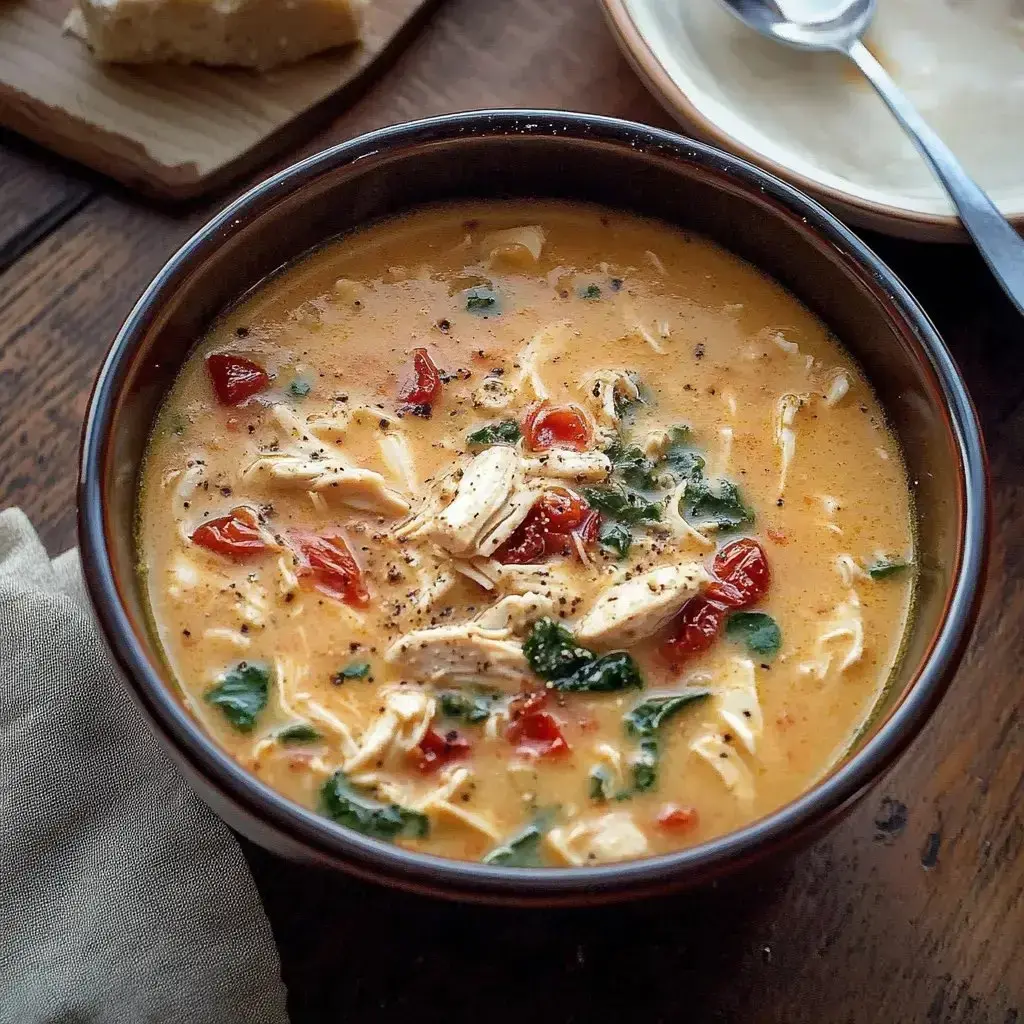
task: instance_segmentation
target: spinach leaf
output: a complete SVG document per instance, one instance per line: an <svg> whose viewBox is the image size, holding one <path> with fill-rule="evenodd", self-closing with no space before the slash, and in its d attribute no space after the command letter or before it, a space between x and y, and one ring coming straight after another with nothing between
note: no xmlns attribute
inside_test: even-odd
<svg viewBox="0 0 1024 1024"><path fill-rule="evenodd" d="M581 298L591 300L599 299L602 293L600 288L596 283L591 283L586 286L580 288L578 293Z"/></svg>
<svg viewBox="0 0 1024 1024"><path fill-rule="evenodd" d="M355 661L340 669L332 678L332 682L336 685L342 685L345 681L357 679L364 679L369 676L371 669L370 663L366 661Z"/></svg>
<svg viewBox="0 0 1024 1024"><path fill-rule="evenodd" d="M758 612L734 612L729 617L726 624L726 635L742 640L750 651L764 658L770 658L778 652L782 639L780 627L769 614Z"/></svg>
<svg viewBox="0 0 1024 1024"><path fill-rule="evenodd" d="M425 837L429 832L429 822L425 815L402 807L396 804L384 804L356 791L351 785L343 772L339 770L326 781L321 790L321 802L324 813L338 823L372 837L391 841L400 836Z"/></svg>
<svg viewBox="0 0 1024 1024"><path fill-rule="evenodd" d="M639 494L620 485L584 488L584 495L591 507L622 523L631 524L643 522L656 522L661 520L663 511L661 503L651 502Z"/></svg>
<svg viewBox="0 0 1024 1024"><path fill-rule="evenodd" d="M626 484L639 489L651 489L656 485L653 476L655 465L638 446L626 446L617 441L604 450L612 465L612 472L620 477Z"/></svg>
<svg viewBox="0 0 1024 1024"><path fill-rule="evenodd" d="M595 655L590 651L577 645L573 636L570 632L549 618L543 618L534 624L523 648L526 657L533 672L546 681L569 676L595 660Z"/></svg>
<svg viewBox="0 0 1024 1024"><path fill-rule="evenodd" d="M276 733L276 738L280 743L289 745L296 744L312 743L320 740L320 734L309 724L300 722L285 727Z"/></svg>
<svg viewBox="0 0 1024 1024"><path fill-rule="evenodd" d="M439 699L441 714L445 717L464 721L469 724L478 724L485 721L490 717L492 709L492 700L487 696L481 694L475 695L466 694L458 691L445 691L440 694Z"/></svg>
<svg viewBox="0 0 1024 1024"><path fill-rule="evenodd" d="M241 732L249 732L255 724L257 717L267 704L269 688L269 673L265 667L240 662L236 667L224 675L216 686L206 692L205 701L220 708L231 724Z"/></svg>
<svg viewBox="0 0 1024 1024"><path fill-rule="evenodd" d="M592 768L588 777L588 791L591 799L598 802L605 802L612 798L612 774L605 765L597 765Z"/></svg>
<svg viewBox="0 0 1024 1024"><path fill-rule="evenodd" d="M289 384L288 390L292 396L301 398L309 395L312 389L311 383L300 378L297 378Z"/></svg>
<svg viewBox="0 0 1024 1024"><path fill-rule="evenodd" d="M470 446L479 447L488 446L502 443L507 444L514 444L521 438L521 431L518 423L514 420L507 420L487 425L469 434L467 440Z"/></svg>
<svg viewBox="0 0 1024 1024"><path fill-rule="evenodd" d="M690 705L707 698L711 691L703 688L689 688L677 694L650 697L635 705L627 714L624 719L627 731L635 736L653 736L668 718Z"/></svg>
<svg viewBox="0 0 1024 1024"><path fill-rule="evenodd" d="M638 667L631 655L626 652L616 652L602 656L584 665L569 675L551 679L553 688L561 692L614 692L631 688L642 689L644 684Z"/></svg>
<svg viewBox="0 0 1024 1024"><path fill-rule="evenodd" d="M680 479L701 479L705 464L705 460L693 450L690 427L685 425L672 427L668 432L669 438L668 444L660 459L659 464L666 467Z"/></svg>
<svg viewBox="0 0 1024 1024"><path fill-rule="evenodd" d="M483 863L514 867L528 867L541 866L540 851L540 844L543 833L541 827L536 824L531 824L503 844L490 851L483 859Z"/></svg>
<svg viewBox="0 0 1024 1024"><path fill-rule="evenodd" d="M907 568L907 562L900 560L890 560L884 558L876 560L867 570L871 579L876 580L886 579L903 571Z"/></svg>
<svg viewBox="0 0 1024 1024"><path fill-rule="evenodd" d="M699 523L714 522L722 529L734 529L754 522L754 511L744 504L738 486L727 480L719 480L716 487L701 478L691 479L684 495L680 500L680 513L689 520Z"/></svg>
<svg viewBox="0 0 1024 1024"><path fill-rule="evenodd" d="M467 311L484 317L500 314L501 310L498 294L490 288L480 286L468 289L465 293Z"/></svg>
<svg viewBox="0 0 1024 1024"><path fill-rule="evenodd" d="M628 526L614 521L606 520L600 524L598 535L598 542L605 548L615 552L621 560L628 555L632 541L632 534Z"/></svg>
<svg viewBox="0 0 1024 1024"><path fill-rule="evenodd" d="M640 793L649 791L657 785L658 771L659 749L656 738L645 738L641 743L638 755L631 763L633 782L633 791Z"/></svg>

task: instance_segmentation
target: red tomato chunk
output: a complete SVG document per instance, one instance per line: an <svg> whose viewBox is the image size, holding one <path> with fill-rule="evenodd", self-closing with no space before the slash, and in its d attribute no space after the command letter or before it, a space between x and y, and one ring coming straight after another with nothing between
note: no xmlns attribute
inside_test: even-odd
<svg viewBox="0 0 1024 1024"><path fill-rule="evenodd" d="M442 385L440 374L426 349L417 347L412 354L412 365L400 381L398 399L402 404L410 406L431 406L441 397Z"/></svg>
<svg viewBox="0 0 1024 1024"><path fill-rule="evenodd" d="M227 515L203 523L191 535L192 542L211 551L239 561L263 554L272 547L260 525L257 513L247 506L238 506Z"/></svg>
<svg viewBox="0 0 1024 1024"><path fill-rule="evenodd" d="M573 405L553 407L542 401L527 416L523 425L523 433L528 447L536 452L556 448L566 448L578 451L588 450L593 444L593 432L589 419L583 411Z"/></svg>
<svg viewBox="0 0 1024 1024"><path fill-rule="evenodd" d="M673 804L665 804L657 816L657 824L664 830L674 832L683 832L692 830L699 825L699 815L695 808L689 807L683 807Z"/></svg>
<svg viewBox="0 0 1024 1024"><path fill-rule="evenodd" d="M434 771L453 760L466 756L471 748L469 741L454 729L442 734L430 728L425 734L418 747L419 755L417 767L420 772L426 774Z"/></svg>
<svg viewBox="0 0 1024 1024"><path fill-rule="evenodd" d="M687 601L673 624L673 633L663 646L662 653L673 667L678 668L688 657L707 650L713 644L723 624L726 613L725 608L708 600L702 596L696 596Z"/></svg>
<svg viewBox="0 0 1024 1024"><path fill-rule="evenodd" d="M715 557L713 570L718 579L707 588L706 595L709 599L730 608L742 608L753 604L766 594L770 586L771 576L765 552L756 539L742 538L723 547Z"/></svg>
<svg viewBox="0 0 1024 1024"><path fill-rule="evenodd" d="M585 547L596 543L600 514L590 508L585 500L563 488L552 488L537 499L526 518L494 555L495 559L504 564L527 564L536 563L551 555L571 556L578 551L572 535L575 535Z"/></svg>
<svg viewBox="0 0 1024 1024"><path fill-rule="evenodd" d="M518 753L537 757L559 756L568 752L570 748L561 731L560 724L555 717L541 709L547 701L547 691L538 691L516 699L510 708L512 719L506 731L506 738L516 746Z"/></svg>
<svg viewBox="0 0 1024 1024"><path fill-rule="evenodd" d="M332 598L356 607L367 607L369 603L369 593L365 585L361 570L343 538L336 535L320 536L303 534L293 536L292 542L300 560L299 577L308 581L319 591Z"/></svg>
<svg viewBox="0 0 1024 1024"><path fill-rule="evenodd" d="M229 353L213 353L206 358L206 365L215 393L222 404L230 406L236 405L269 387L271 383L270 377L262 366L247 358Z"/></svg>

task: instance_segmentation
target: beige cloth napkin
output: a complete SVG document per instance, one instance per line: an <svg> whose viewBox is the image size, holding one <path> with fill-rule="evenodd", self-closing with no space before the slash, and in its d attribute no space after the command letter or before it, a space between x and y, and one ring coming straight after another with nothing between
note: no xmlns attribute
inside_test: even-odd
<svg viewBox="0 0 1024 1024"><path fill-rule="evenodd" d="M0 514L0 1024L236 1024L287 1024L285 996L271 931L239 847L230 833L193 794L149 732L113 668L89 612L75 550L51 562L23 513L12 509Z"/></svg>

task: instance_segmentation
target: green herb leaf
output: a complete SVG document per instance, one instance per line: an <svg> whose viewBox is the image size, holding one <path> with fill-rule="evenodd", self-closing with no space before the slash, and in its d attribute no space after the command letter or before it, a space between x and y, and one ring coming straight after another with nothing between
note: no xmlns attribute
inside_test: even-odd
<svg viewBox="0 0 1024 1024"><path fill-rule="evenodd" d="M669 442L660 460L660 464L665 466L680 479L701 480L706 461L692 449L691 429L684 424L669 429Z"/></svg>
<svg viewBox="0 0 1024 1024"><path fill-rule="evenodd" d="M708 697L711 691L703 688L689 688L677 694L650 697L635 705L625 716L624 721L628 732L637 736L653 736L668 718L692 704Z"/></svg>
<svg viewBox="0 0 1024 1024"><path fill-rule="evenodd" d="M369 662L365 661L354 661L341 669L332 677L332 681L338 686L345 681L357 679L364 679L368 677L371 671L371 666Z"/></svg>
<svg viewBox="0 0 1024 1024"><path fill-rule="evenodd" d="M312 743L320 740L320 735L313 727L306 723L296 723L285 727L276 733L276 739L283 744L297 744Z"/></svg>
<svg viewBox="0 0 1024 1024"><path fill-rule="evenodd" d="M633 779L633 790L640 793L649 791L657 785L658 771L659 750L657 741L652 738L647 738L641 741L639 752L631 763L631 767Z"/></svg>
<svg viewBox="0 0 1024 1024"><path fill-rule="evenodd" d="M216 686L206 692L205 701L220 708L231 724L240 731L249 733L255 724L257 717L267 704L269 688L269 673L264 667L243 662L224 675Z"/></svg>
<svg viewBox="0 0 1024 1024"><path fill-rule="evenodd" d="M742 640L750 651L764 658L770 658L777 653L781 645L782 636L779 626L769 614L758 612L735 612L729 616L726 625L726 635Z"/></svg>
<svg viewBox="0 0 1024 1024"><path fill-rule="evenodd" d="M632 688L643 689L643 679L638 667L631 655L626 652L615 652L603 656L582 666L571 674L551 680L553 688L561 692L614 692Z"/></svg>
<svg viewBox="0 0 1024 1024"><path fill-rule="evenodd" d="M477 315L484 316L499 315L501 311L499 297L497 293L492 289L480 286L468 289L465 293L466 299L466 310Z"/></svg>
<svg viewBox="0 0 1024 1024"><path fill-rule="evenodd" d="M591 799L598 802L605 802L612 798L612 777L608 768L602 764L592 767L588 777L589 785L588 791Z"/></svg>
<svg viewBox="0 0 1024 1024"><path fill-rule="evenodd" d="M464 721L469 724L478 724L485 721L490 717L492 710L492 700L486 695L471 695L456 691L445 691L440 694L439 698L441 714L445 717Z"/></svg>
<svg viewBox="0 0 1024 1024"><path fill-rule="evenodd" d="M543 833L541 827L536 824L531 824L502 845L490 851L483 859L483 863L514 867L529 867L542 866L540 855L540 844Z"/></svg>
<svg viewBox="0 0 1024 1024"><path fill-rule="evenodd" d="M619 485L584 488L584 495L591 507L601 511L609 517L623 523L632 524L643 522L658 522L662 519L663 508L661 504L649 501L635 492Z"/></svg>
<svg viewBox="0 0 1024 1024"><path fill-rule="evenodd" d="M697 477L688 484L684 495L680 500L679 512L686 518L696 523L714 522L722 529L734 529L754 522L754 512L744 504L738 487L730 481L720 480L716 486Z"/></svg>
<svg viewBox="0 0 1024 1024"><path fill-rule="evenodd" d="M549 681L568 676L595 660L595 655L590 651L577 645L573 636L570 632L549 618L543 618L534 624L523 648L532 671L542 679Z"/></svg>
<svg viewBox="0 0 1024 1024"><path fill-rule="evenodd" d="M896 560L878 559L871 565L867 569L870 578L874 580L880 580L888 578L903 571L908 567L906 562L901 560Z"/></svg>
<svg viewBox="0 0 1024 1024"><path fill-rule="evenodd" d="M632 541L632 534L629 528L623 524L609 520L603 520L598 532L598 540L602 547L615 552L621 560L628 555Z"/></svg>
<svg viewBox="0 0 1024 1024"><path fill-rule="evenodd" d="M288 390L293 396L301 398L309 395L313 387L310 382L297 378L290 383Z"/></svg>
<svg viewBox="0 0 1024 1024"><path fill-rule="evenodd" d="M480 447L498 444L515 444L521 437L521 431L518 423L514 420L507 420L485 426L469 434L467 439L469 446Z"/></svg>
<svg viewBox="0 0 1024 1024"><path fill-rule="evenodd" d="M600 288L596 283L591 283L579 289L579 294L582 299L595 300L600 298L602 293Z"/></svg>
<svg viewBox="0 0 1024 1024"><path fill-rule="evenodd" d="M400 836L423 837L429 834L429 822L425 815L402 807L396 804L383 804L364 794L358 793L351 785L343 772L337 771L324 784L321 790L321 803L324 813L338 823L369 836L386 840L392 840Z"/></svg>
<svg viewBox="0 0 1024 1024"><path fill-rule="evenodd" d="M641 489L652 489L655 485L653 474L655 467L654 462L645 456L642 450L636 446L625 446L619 442L615 442L604 451L612 464L612 472L630 486Z"/></svg>

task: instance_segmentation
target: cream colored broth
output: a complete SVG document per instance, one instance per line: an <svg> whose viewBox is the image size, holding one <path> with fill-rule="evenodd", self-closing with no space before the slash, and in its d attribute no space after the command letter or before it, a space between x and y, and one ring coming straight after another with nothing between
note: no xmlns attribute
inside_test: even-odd
<svg viewBox="0 0 1024 1024"><path fill-rule="evenodd" d="M716 246L658 223L588 207L534 203L461 206L420 211L331 243L263 285L217 324L186 365L165 404L149 447L140 507L140 555L159 637L190 709L222 746L263 780L300 803L323 810L322 789L340 769L358 796L423 812L430 834L395 841L448 857L479 859L537 821L542 864L587 863L670 851L733 830L792 800L833 765L869 714L896 660L912 603L913 569L874 580L865 570L880 559L913 563L910 498L899 450L860 371L816 318L771 280ZM744 535L761 542L771 568L771 589L749 610L771 614L782 633L778 654L757 654L726 631L706 650L672 669L659 649L672 624L626 645L643 675L644 691L564 693L549 688L548 706L570 749L561 756L529 756L508 739L507 705L515 690L544 688L541 680L501 680L486 723L453 722L442 717L436 696L467 684L386 657L409 631L466 624L516 589L551 597L555 616L575 630L604 592L659 567L712 565L715 548ZM459 573L474 552L457 559L437 541L437 520L479 449L467 447L468 433L503 419L521 420L542 389L552 405L575 404L591 419L597 451L619 435L661 457L664 430L686 423L708 479L733 480L757 518L733 534L679 525L639 527L626 560L595 544L587 558L552 556L530 586L514 585L507 569L492 591ZM308 586L289 547L297 531L321 534L342 528L364 573L369 607L354 608ZM689 687L711 690L658 728L657 785L638 791L632 766L642 747L622 719L643 698ZM242 504L259 510L280 549L237 563L189 540L196 528ZM266 668L269 699L249 732L235 728L207 695L239 662ZM267 368L272 386L239 406L225 406L215 398L204 358L213 351L239 353ZM402 411L396 394L419 346L445 374L442 395L428 419ZM338 461L375 472L410 510L359 511L348 483L316 487ZM472 744L469 753L428 774L417 771L417 741L429 718L442 734L454 728ZM641 383L643 402L609 420L594 373L626 369ZM467 311L467 287L493 287L501 308ZM527 225L540 257L491 233ZM318 734L314 742L281 743L274 734L299 721ZM525 475L526 484L580 491L591 484ZM590 775L601 764L610 800L594 799ZM516 649L532 626L493 635ZM367 678L338 679L339 669L366 662ZM276 478L276 466L304 464L305 477ZM659 814L681 808L677 829L658 823ZM498 391L511 402L503 411L487 407ZM494 561L475 559L476 571L494 572ZM597 641L599 655L625 645ZM783 395L800 396L787 415Z"/></svg>

